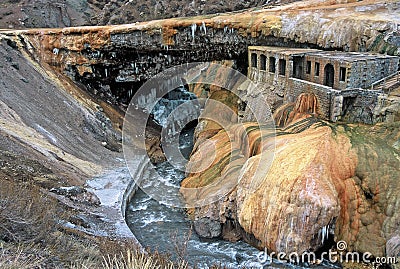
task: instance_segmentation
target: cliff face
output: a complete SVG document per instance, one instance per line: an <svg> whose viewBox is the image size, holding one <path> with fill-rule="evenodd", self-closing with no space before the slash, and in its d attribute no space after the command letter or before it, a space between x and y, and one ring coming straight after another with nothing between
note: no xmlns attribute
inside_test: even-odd
<svg viewBox="0 0 400 269"><path fill-rule="evenodd" d="M188 1L164 0L155 2L151 1L131 1L127 0L117 1L111 1L93 0L87 2L92 2L99 10L97 13L98 15L93 16L92 22L98 25L115 24L124 24L139 21L147 21L151 20L175 17L182 17L221 13L234 11L253 7L268 6L272 6L275 4L281 4L293 2L297 0L271 1L257 1L253 0L243 1L239 1L235 0L231 1L224 0L220 1L214 0L206 1L202 0Z"/></svg>
<svg viewBox="0 0 400 269"><path fill-rule="evenodd" d="M125 199L124 194L131 180L127 171L123 169L122 138L121 132L123 115L119 109L90 95L79 87L72 81L44 63L40 64L35 61L36 54L31 54L25 43L1 35L0 40L0 161L1 165L0 178L1 191L0 199L8 204L19 205L15 207L2 206L4 218L10 218L10 226L1 226L0 238L22 245L27 242L15 241L14 233L20 234L19 225L31 227L21 229L21 234L30 234L30 228L44 231L51 239L41 240L40 248L47 248L59 240L52 236L55 229L59 232L68 230L68 234L74 234L73 243L89 235L94 238L98 235L117 238L124 237L138 244L124 220ZM162 156L160 146L159 131L155 124L148 124L146 131L146 149L151 159L158 162ZM58 210L50 213L55 222L49 226L41 226L42 212L47 212L49 204L56 203ZM52 202L30 200L35 194ZM22 221L17 224L11 216L22 216ZM35 215L35 220L25 219L29 214ZM14 212L18 215L7 215L7 210ZM47 251L46 258L56 255ZM28 199L29 203L23 204L24 199ZM70 252L64 250L63 255Z"/></svg>
<svg viewBox="0 0 400 269"><path fill-rule="evenodd" d="M177 18L115 26L93 27L81 27L58 29L46 29L9 32L2 32L24 41L38 56L38 60L50 65L86 86L89 91L114 103L126 103L142 83L164 69L176 65L196 61L234 60L238 69L246 73L247 68L247 49L249 45L266 45L321 48L354 51L375 51L395 55L399 54L398 48L400 44L397 28L400 21L396 15L399 7L397 1L368 1L354 2L309 0L275 7L267 7L247 10L235 13L208 15L185 18Z"/></svg>
<svg viewBox="0 0 400 269"><path fill-rule="evenodd" d="M43 28L54 28L67 27L81 25L90 25L90 19L95 11L89 3L91 1L81 0L58 0L54 1L46 0L4 0L0 5L0 28L7 29Z"/></svg>
<svg viewBox="0 0 400 269"><path fill-rule="evenodd" d="M2 124L0 129L2 150L8 151L10 147L15 152L22 154L38 161L62 174L69 175L68 177L79 181L85 176L92 176L101 172L101 166L106 164L101 160L112 158L116 154L100 145L105 141L114 151L118 151L118 134L114 130L111 122L100 107L88 96L77 88L73 83L66 80L58 79L50 72L34 63L29 61L13 42L5 40L0 40L0 52L2 60L0 72L2 79L2 90L0 94L0 104L1 108L0 117Z"/></svg>
<svg viewBox="0 0 400 269"><path fill-rule="evenodd" d="M258 126L254 123L245 123L244 128L234 125L227 131L222 130L198 146L191 157L191 162L203 164L207 169L202 173L192 173L183 181L182 186L194 188L217 182L220 186L228 181L235 185L227 197L209 205L191 210L197 232L207 237L214 235L221 235L229 239L242 237L258 247L266 247L272 251L290 253L294 251L301 253L310 250L315 251L336 241L343 240L348 243L348 250L373 253L378 256L393 252L393 247L387 247L387 242L395 241L400 217L396 201L399 197L400 184L398 183L400 162L398 144L400 133L399 124L378 125L371 128L346 125L333 125L322 122L313 117L310 110L313 104L313 96L303 95L297 100L294 110L297 114L292 121L288 120L276 132L276 137L271 136L272 131ZM237 149L231 141L243 140L246 134L249 142L248 147ZM245 163L229 156L236 150L249 159ZM216 145L213 162L200 156L212 156L208 145Z"/></svg>

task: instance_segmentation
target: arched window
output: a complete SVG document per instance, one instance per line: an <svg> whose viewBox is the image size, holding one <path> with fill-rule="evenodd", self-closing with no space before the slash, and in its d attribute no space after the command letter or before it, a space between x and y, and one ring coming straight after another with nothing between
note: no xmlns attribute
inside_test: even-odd
<svg viewBox="0 0 400 269"><path fill-rule="evenodd" d="M275 73L275 64L276 60L275 57L269 57L269 72Z"/></svg>
<svg viewBox="0 0 400 269"><path fill-rule="evenodd" d="M334 83L334 69L333 65L328 63L325 67L325 74L324 81L324 85L331 87L333 87Z"/></svg>
<svg viewBox="0 0 400 269"><path fill-rule="evenodd" d="M260 57L260 70L266 70L266 63L267 59L265 55L261 54Z"/></svg>
<svg viewBox="0 0 400 269"><path fill-rule="evenodd" d="M340 67L340 71L339 80L344 82L345 80L346 82L346 77L347 69L344 67Z"/></svg>
<svg viewBox="0 0 400 269"><path fill-rule="evenodd" d="M286 60L284 59L279 59L279 75L285 75L286 71Z"/></svg>
<svg viewBox="0 0 400 269"><path fill-rule="evenodd" d="M315 62L314 70L314 74L315 76L319 76L320 70L320 63L316 62Z"/></svg>
<svg viewBox="0 0 400 269"><path fill-rule="evenodd" d="M251 56L251 67L257 68L257 55L256 53L252 53Z"/></svg>

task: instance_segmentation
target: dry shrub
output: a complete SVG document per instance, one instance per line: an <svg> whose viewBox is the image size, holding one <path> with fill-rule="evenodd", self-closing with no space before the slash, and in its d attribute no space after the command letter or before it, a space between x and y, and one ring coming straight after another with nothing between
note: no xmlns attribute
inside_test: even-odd
<svg viewBox="0 0 400 269"><path fill-rule="evenodd" d="M45 238L48 233L55 230L57 224L56 220L59 218L57 210L57 202L43 194L38 186L28 183L16 183L0 179L0 239L9 242L39 242Z"/></svg>
<svg viewBox="0 0 400 269"><path fill-rule="evenodd" d="M187 269L188 267L187 262L181 262L176 264L171 261L166 260L162 259L157 255L153 254L148 254L141 252L133 252L128 249L125 254L118 255L112 256L114 257L108 256L104 257L103 268L108 269Z"/></svg>
<svg viewBox="0 0 400 269"><path fill-rule="evenodd" d="M123 240L109 240L104 238L99 242L101 253L104 253L102 267L108 269L181 269L185 269L189 267L186 261L173 262L168 255L162 254L148 250L145 251L138 248L136 244L131 240L127 239Z"/></svg>
<svg viewBox="0 0 400 269"><path fill-rule="evenodd" d="M180 232L177 230L171 233L171 241L173 245L174 249L179 261L183 261L187 259L188 253L188 244L193 232L193 227L190 227L189 231L181 236L179 236Z"/></svg>
<svg viewBox="0 0 400 269"><path fill-rule="evenodd" d="M31 245L27 246L17 246L17 248L8 247L3 244L0 244L0 268L5 269L21 269L40 268L44 260L35 250L35 246Z"/></svg>
<svg viewBox="0 0 400 269"><path fill-rule="evenodd" d="M63 220L68 219L71 212L68 213L68 209L63 207L54 199L48 196L37 186L32 183L8 181L0 178L0 268L10 269L41 268L74 268L137 269L184 269L189 268L184 258L186 256L187 242L190 237L190 233L184 238L184 242L174 242L179 262L172 261L170 256L156 252L144 251L138 248L134 241L127 239L112 239L105 237L94 237L71 232L62 227Z"/></svg>
<svg viewBox="0 0 400 269"><path fill-rule="evenodd" d="M99 265L101 265L102 260L102 256L94 238L92 239L85 238L78 235L70 234L64 232L58 231L49 236L48 245L47 243L46 249L52 253L52 257L48 257L54 259L55 257L63 264L71 268L100 268Z"/></svg>

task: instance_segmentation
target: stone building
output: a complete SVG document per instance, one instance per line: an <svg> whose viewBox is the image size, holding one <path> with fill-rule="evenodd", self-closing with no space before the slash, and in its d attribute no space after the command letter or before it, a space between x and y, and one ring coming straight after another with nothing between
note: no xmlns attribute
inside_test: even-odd
<svg viewBox="0 0 400 269"><path fill-rule="evenodd" d="M321 51L322 50L259 46L250 46L248 50L249 64L248 77L257 83L263 94L272 104L272 110L283 103L292 102L303 92L310 92L315 94L319 100L319 113L321 117L335 122L340 119L352 122L374 123L380 120L374 116L374 111L378 109L380 104L385 97L385 92L381 90L374 90L373 85L387 77L398 74L399 64L399 57L378 54L355 52Z"/></svg>

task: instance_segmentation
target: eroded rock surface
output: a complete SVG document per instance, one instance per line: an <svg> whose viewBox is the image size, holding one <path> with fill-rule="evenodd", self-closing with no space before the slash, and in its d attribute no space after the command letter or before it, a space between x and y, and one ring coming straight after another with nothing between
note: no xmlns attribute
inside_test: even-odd
<svg viewBox="0 0 400 269"><path fill-rule="evenodd" d="M115 238L134 238L124 221L124 193L131 180L129 171L119 169L113 173L108 172L124 165L121 149L121 129L123 114L115 107L94 98L81 89L70 80L45 64L41 65L35 61L35 55L27 53L25 45L2 37L0 41L0 84L2 89L0 93L0 159L1 167L0 178L1 182L29 184L40 190L40 195L52 197L66 211L72 211L71 219L60 217L56 224L75 232L93 236L103 236ZM153 124L148 127L146 146L153 161L162 157L157 126ZM92 186L88 185L88 180L93 178L97 185Z"/></svg>
<svg viewBox="0 0 400 269"><path fill-rule="evenodd" d="M397 250L398 225L400 220L398 199L400 188L400 161L398 148L394 147L400 136L399 123L383 124L372 126L335 125L320 121L314 117L314 96L305 94L299 97L296 104L288 109L286 120L276 132L276 137L271 136L272 130L263 128L254 123L245 123L244 128L234 124L227 130L222 130L200 143L191 156L191 161L212 164L202 173L191 173L182 183L183 187L201 187L218 182L219 188L225 184L236 184L229 193L218 201L189 211L194 220L208 218L210 223L218 221L224 226L236 223L239 227L235 230L255 245L278 252L282 251L286 253L297 252L315 251L327 244L328 239L343 240L347 242L349 250L372 253L378 257L387 254L398 255ZM248 146L236 148L233 141L242 140L247 134ZM233 156L241 155L249 158L245 164L234 158L230 160L231 151L233 145ZM203 156L215 156L213 163ZM267 173L261 173L259 168L267 167ZM189 194L186 199L194 199ZM216 145L212 149L208 144ZM252 240L249 234L255 236Z"/></svg>
<svg viewBox="0 0 400 269"><path fill-rule="evenodd" d="M143 82L169 67L189 62L221 60L235 60L237 69L244 72L247 68L247 50L249 45L261 45L326 49L350 51L372 51L394 55L399 55L400 42L397 26L400 22L397 15L399 8L397 1L325 1L309 0L296 2L276 7L269 6L228 14L218 14L184 18L175 18L145 22L109 26L77 27L58 29L38 29L2 32L24 42L32 53L36 54L39 61L48 64L86 87L88 91L108 102L126 105ZM119 5L116 0L107 6Z"/></svg>

